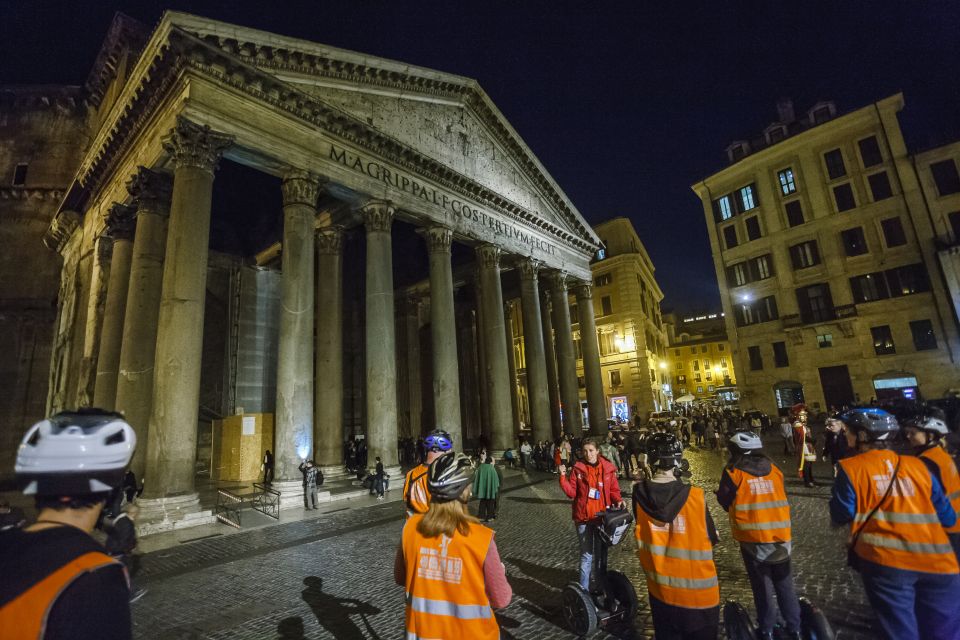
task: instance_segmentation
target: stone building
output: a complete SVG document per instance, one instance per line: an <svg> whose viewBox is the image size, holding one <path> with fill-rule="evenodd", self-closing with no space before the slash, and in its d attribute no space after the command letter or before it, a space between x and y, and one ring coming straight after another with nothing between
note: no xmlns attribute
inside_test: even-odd
<svg viewBox="0 0 960 640"><path fill-rule="evenodd" d="M618 217L595 225L594 229L604 245L591 265L594 295L590 307L584 307L584 300L569 298L567 302L574 329L574 347L582 410L589 415L587 407L596 405L602 398L591 401L588 372L584 367L586 353L581 338L589 325L583 327L579 325L584 308L589 318L594 318L602 372L604 420L609 416L630 420L636 415L645 420L650 412L666 409L671 397L670 382L666 372L659 367L666 354L667 337L660 310L663 294L655 280L653 263L629 219ZM515 354L518 370L518 392L521 409L524 396L525 368L522 338L524 328L520 314L515 312L512 316L516 347Z"/></svg>
<svg viewBox="0 0 960 640"><path fill-rule="evenodd" d="M821 409L878 398L939 397L960 386L960 342L950 293L941 274L935 237L951 237L942 217L935 223L921 184L934 178L919 174L904 142L896 114L905 106L901 93L845 114L838 114L833 103L822 101L798 118L789 100L778 104L779 119L766 128L761 139L736 141L727 150L730 166L692 186L703 204L743 405L773 413L801 400Z"/></svg>
<svg viewBox="0 0 960 640"><path fill-rule="evenodd" d="M676 313L664 314L664 321L668 333L667 369L672 379L675 398L691 395L698 401L731 401L737 397L736 388L737 381L730 343L727 337L725 317L722 311L697 315L693 314L681 316Z"/></svg>
<svg viewBox="0 0 960 640"><path fill-rule="evenodd" d="M43 301L54 339L37 348L51 350L47 411L93 404L124 411L140 438L134 469L145 474L144 517L172 521L197 509L196 474L205 470L210 420L242 411L275 414L276 483L291 506L300 490L299 460L310 455L332 475L341 469L344 436L363 434L374 456L396 471L398 437L441 425L460 443L485 439L495 451L514 445L517 425L511 391L504 303L514 303L528 325L550 329L525 333L530 427L543 438L562 428L551 417L550 397L579 404L572 326L566 301L572 291L581 303L592 298L591 262L601 241L474 80L176 12L166 12L152 32L120 15L99 78L99 105L85 89L74 97L78 113L39 211L28 212L37 254L43 254L41 239L54 251L35 262L53 261L33 297ZM587 397L602 405L603 394L597 341L583 344ZM7 448L27 424L3 426ZM593 314L583 310L579 323L593 333ZM542 313L541 294L555 302L553 315ZM579 412L568 417L567 430L580 429ZM590 428L604 429L603 410Z"/></svg>

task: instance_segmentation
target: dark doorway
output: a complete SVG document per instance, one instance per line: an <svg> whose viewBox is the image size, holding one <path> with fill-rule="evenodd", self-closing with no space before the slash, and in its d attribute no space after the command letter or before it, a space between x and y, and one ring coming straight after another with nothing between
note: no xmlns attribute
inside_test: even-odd
<svg viewBox="0 0 960 640"><path fill-rule="evenodd" d="M825 401L825 405L828 412L831 408L839 409L845 405L850 405L854 403L855 398L847 366L842 365L830 367L819 367L819 373Z"/></svg>

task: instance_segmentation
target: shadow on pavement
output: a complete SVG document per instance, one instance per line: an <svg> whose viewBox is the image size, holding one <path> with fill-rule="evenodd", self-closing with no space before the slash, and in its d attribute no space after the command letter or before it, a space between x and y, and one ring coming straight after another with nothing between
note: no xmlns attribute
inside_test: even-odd
<svg viewBox="0 0 960 640"><path fill-rule="evenodd" d="M362 640L366 638L380 640L366 616L380 614L380 609L368 603L353 598L342 598L323 592L323 579L315 576L307 576L303 581L307 588L302 591L302 598L311 609L322 627L339 640ZM281 622L278 632L284 634L284 624L300 618L287 618ZM293 640L302 637L302 621L300 621L300 636L291 635L287 636L281 635L281 638ZM363 629L354 622L353 617L358 617ZM294 626L291 622L290 627Z"/></svg>
<svg viewBox="0 0 960 640"><path fill-rule="evenodd" d="M513 496L506 498L507 500L529 504L571 504L572 500L562 499L545 499L533 497L526 497Z"/></svg>

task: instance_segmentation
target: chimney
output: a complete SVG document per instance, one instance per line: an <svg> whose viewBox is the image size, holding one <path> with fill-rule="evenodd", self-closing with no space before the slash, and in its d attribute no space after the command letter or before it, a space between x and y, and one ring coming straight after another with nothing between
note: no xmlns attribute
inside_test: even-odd
<svg viewBox="0 0 960 640"><path fill-rule="evenodd" d="M792 100L788 98L781 98L777 103L777 109L779 122L788 126L796 120Z"/></svg>

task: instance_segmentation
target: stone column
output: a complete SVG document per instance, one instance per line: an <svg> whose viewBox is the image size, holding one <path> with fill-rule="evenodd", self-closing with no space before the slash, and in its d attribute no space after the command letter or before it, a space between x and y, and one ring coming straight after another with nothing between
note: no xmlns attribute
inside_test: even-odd
<svg viewBox="0 0 960 640"><path fill-rule="evenodd" d="M549 294L545 291L541 291L541 312L548 391L550 406L551 431L554 439L560 436L562 429L560 407L561 403L560 398L555 343L552 318L552 305L549 299Z"/></svg>
<svg viewBox="0 0 960 640"><path fill-rule="evenodd" d="M156 346L153 396L148 431L145 491L142 519L179 519L199 506L195 488L196 454L201 358L203 343L204 313L213 180L220 156L233 140L179 117L172 134L164 141L164 147L172 156L175 168L169 225L164 261Z"/></svg>
<svg viewBox="0 0 960 640"><path fill-rule="evenodd" d="M390 488L399 488L397 404L396 375L394 292L392 266L391 226L395 210L387 201L374 200L362 206L361 211L366 230L366 276L365 293L366 315L366 358L365 363L366 385L368 464L372 468L378 455L394 480Z"/></svg>
<svg viewBox="0 0 960 640"><path fill-rule="evenodd" d="M487 361L487 354L485 344L481 298L480 268L478 267L474 276L474 305L475 309L474 318L474 340L477 368L477 391L480 407L480 426L478 438L485 439L488 445L492 436L491 429L491 415L490 392Z"/></svg>
<svg viewBox="0 0 960 640"><path fill-rule="evenodd" d="M430 307L432 347L434 406L437 427L446 430L452 436L455 451L463 451L460 409L460 393L456 326L451 258L452 233L450 229L436 226L426 230L423 234L428 246L430 267Z"/></svg>
<svg viewBox="0 0 960 640"><path fill-rule="evenodd" d="M509 300L504 303L504 316L505 336L507 352L508 375L511 405L512 425L512 434L515 439L520 431L520 405L517 376L517 369L515 356L514 339L512 321L512 314L514 306L514 300Z"/></svg>
<svg viewBox="0 0 960 640"><path fill-rule="evenodd" d="M491 453L498 456L513 445L513 423L510 396L503 309L503 301L499 265L500 249L494 245L484 244L475 248L479 266L479 273L483 339L482 344L485 355L486 375L490 412Z"/></svg>
<svg viewBox="0 0 960 640"><path fill-rule="evenodd" d="M134 238L117 383L115 409L123 413L137 434L139 443L130 466L138 478L143 477L148 443L148 426L151 412L157 330L163 272L163 266L172 183L170 176L141 167L126 187L136 203L136 232Z"/></svg>
<svg viewBox="0 0 960 640"><path fill-rule="evenodd" d="M316 303L317 310L314 421L314 444L316 461L327 479L345 475L343 456L343 371L342 229L337 226L330 226L316 231L317 266Z"/></svg>
<svg viewBox="0 0 960 640"><path fill-rule="evenodd" d="M568 434L579 435L582 430L582 415L580 407L575 355L572 336L567 285L567 274L560 272L550 275L548 284L551 298L559 376L560 397L564 414L563 429Z"/></svg>
<svg viewBox="0 0 960 640"><path fill-rule="evenodd" d="M604 436L608 433L606 402L603 384L592 294L592 285L588 283L580 283L574 289L578 305L579 324L588 407L588 417L591 435Z"/></svg>
<svg viewBox="0 0 960 640"><path fill-rule="evenodd" d="M528 393L530 412L532 437L538 441L551 439L550 397L544 343L543 320L541 316L538 276L538 272L541 262L533 260L524 260L519 263L520 277L521 304L524 332L523 332Z"/></svg>
<svg viewBox="0 0 960 640"><path fill-rule="evenodd" d="M421 377L420 313L421 299L415 296L411 296L402 301L401 308L402 329L404 333L403 338L405 350L403 358L405 362L401 365L406 381L406 397L409 414L409 435L415 439L422 433L422 411L423 407Z"/></svg>
<svg viewBox="0 0 960 640"><path fill-rule="evenodd" d="M116 402L117 380L130 273L135 222L135 208L117 203L111 208L106 221L106 233L113 241L113 245L109 279L97 361L96 381L93 399L93 406L113 410Z"/></svg>
<svg viewBox="0 0 960 640"><path fill-rule="evenodd" d="M298 468L302 460L313 458L313 398L315 392L313 378L314 359L313 342L315 309L314 304L314 276L316 203L319 193L319 180L305 171L294 170L284 176L281 187L283 199L283 227L276 411L274 439L276 472L276 484L283 495L282 507L298 508L302 494L302 475Z"/></svg>

